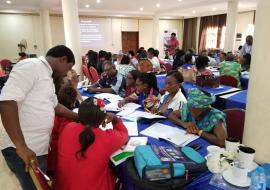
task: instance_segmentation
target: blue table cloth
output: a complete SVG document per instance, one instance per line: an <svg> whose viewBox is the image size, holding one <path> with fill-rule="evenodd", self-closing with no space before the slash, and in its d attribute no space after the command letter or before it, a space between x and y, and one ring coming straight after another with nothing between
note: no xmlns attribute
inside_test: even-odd
<svg viewBox="0 0 270 190"><path fill-rule="evenodd" d="M207 171L193 181L192 183L185 187L185 190L218 190L220 189L209 184L210 181L212 177L212 173L208 171ZM145 189L137 188L132 182L128 175L126 170L125 163L121 164L115 168L118 176L122 183L125 190L143 190ZM195 144L199 144L201 145L201 149L197 151L203 156L207 156L207 149L206 149L209 144L206 140L200 138L190 143L189 145ZM169 142L161 141L151 137L148 137L148 143L149 145L168 146L172 146ZM140 134L140 131L142 131L151 125L153 123L149 123L147 124L138 122L138 128L139 136L144 136ZM174 127L180 127L167 120L162 120L158 122ZM95 95L93 94L85 91L81 89L80 92L82 96L87 96L89 97Z"/></svg>
<svg viewBox="0 0 270 190"><path fill-rule="evenodd" d="M158 88L161 89L165 88L165 82L166 74L158 74L160 75L156 75Z"/></svg>
<svg viewBox="0 0 270 190"><path fill-rule="evenodd" d="M193 83L189 83L186 82L182 83L182 86L186 93L187 93L189 89L194 88L198 88L203 90L209 93L213 93L215 95L221 95L223 94L235 92L240 90L241 89L234 88L230 86L220 85L220 86L216 88L202 87L199 86Z"/></svg>
<svg viewBox="0 0 270 190"><path fill-rule="evenodd" d="M248 90L244 90L239 92L238 92L235 94L225 99L225 104L226 108L238 108L245 109L246 107L247 91Z"/></svg>
<svg viewBox="0 0 270 190"><path fill-rule="evenodd" d="M241 86L243 90L244 90L248 89L249 77L249 75L244 75L242 74L240 78Z"/></svg>

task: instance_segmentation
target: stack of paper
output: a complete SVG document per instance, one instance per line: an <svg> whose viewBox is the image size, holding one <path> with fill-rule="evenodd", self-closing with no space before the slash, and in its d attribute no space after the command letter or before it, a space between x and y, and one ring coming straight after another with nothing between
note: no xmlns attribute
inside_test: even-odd
<svg viewBox="0 0 270 190"><path fill-rule="evenodd" d="M196 135L190 134L186 134L186 131L179 128L173 127L166 125L158 123L155 123L146 129L140 132L140 134L141 134L158 139L166 140L167 141L176 145L177 146L184 146L197 139L198 138L200 138Z"/></svg>
<svg viewBox="0 0 270 190"><path fill-rule="evenodd" d="M165 119L166 117L160 115L156 115L148 112L140 111L135 111L127 115L123 116L123 118L128 120L135 121L142 119Z"/></svg>
<svg viewBox="0 0 270 190"><path fill-rule="evenodd" d="M129 141L124 149L121 149L117 151L111 155L111 161L115 164L113 165L117 165L123 162L128 158L134 155L133 154L133 153L136 147L142 145L146 145L147 143L147 137L131 137Z"/></svg>
<svg viewBox="0 0 270 190"><path fill-rule="evenodd" d="M101 94L97 94L93 97L97 97L96 98L104 100L105 99L109 101L110 102L117 102L123 99L123 98L118 95L109 93L99 93Z"/></svg>
<svg viewBox="0 0 270 190"><path fill-rule="evenodd" d="M130 113L131 113L140 107L142 107L138 104L134 103L128 103L124 105L124 106L120 108L118 106L118 102L120 101L116 101L112 102L108 104L105 106L105 110L109 111L113 111L117 112L118 111L123 111L119 114L117 115L119 116L123 116L123 114Z"/></svg>
<svg viewBox="0 0 270 190"><path fill-rule="evenodd" d="M123 122L126 127L128 131L128 135L131 136L138 136L138 129L137 122L133 122L125 121Z"/></svg>

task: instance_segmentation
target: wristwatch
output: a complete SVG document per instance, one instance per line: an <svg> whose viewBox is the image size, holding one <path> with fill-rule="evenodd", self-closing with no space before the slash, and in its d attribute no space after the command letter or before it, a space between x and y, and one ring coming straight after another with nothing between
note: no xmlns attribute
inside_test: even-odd
<svg viewBox="0 0 270 190"><path fill-rule="evenodd" d="M199 130L198 134L201 138L201 136L203 132L203 130Z"/></svg>

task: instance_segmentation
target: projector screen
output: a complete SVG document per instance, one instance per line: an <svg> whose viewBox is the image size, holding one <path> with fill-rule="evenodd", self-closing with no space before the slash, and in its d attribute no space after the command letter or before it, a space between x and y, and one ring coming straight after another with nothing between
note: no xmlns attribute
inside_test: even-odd
<svg viewBox="0 0 270 190"><path fill-rule="evenodd" d="M98 46L102 45L103 41L103 35L101 32L101 25L99 22L95 22L90 20L81 20L80 23L80 40L81 46Z"/></svg>

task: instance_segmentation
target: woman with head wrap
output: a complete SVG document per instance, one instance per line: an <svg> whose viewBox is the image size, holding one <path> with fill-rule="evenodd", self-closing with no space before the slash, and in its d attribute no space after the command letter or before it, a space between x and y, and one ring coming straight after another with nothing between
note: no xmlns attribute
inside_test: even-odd
<svg viewBox="0 0 270 190"><path fill-rule="evenodd" d="M210 142L210 143L221 147L225 147L225 140L227 136L226 127L225 114L217 109L211 107L211 104L215 102L215 96L213 95L195 88L189 90L187 104L182 107L181 112L177 110L173 112L169 115L169 119L174 123L181 126L186 129L188 133L194 134L198 135L203 138Z"/></svg>

